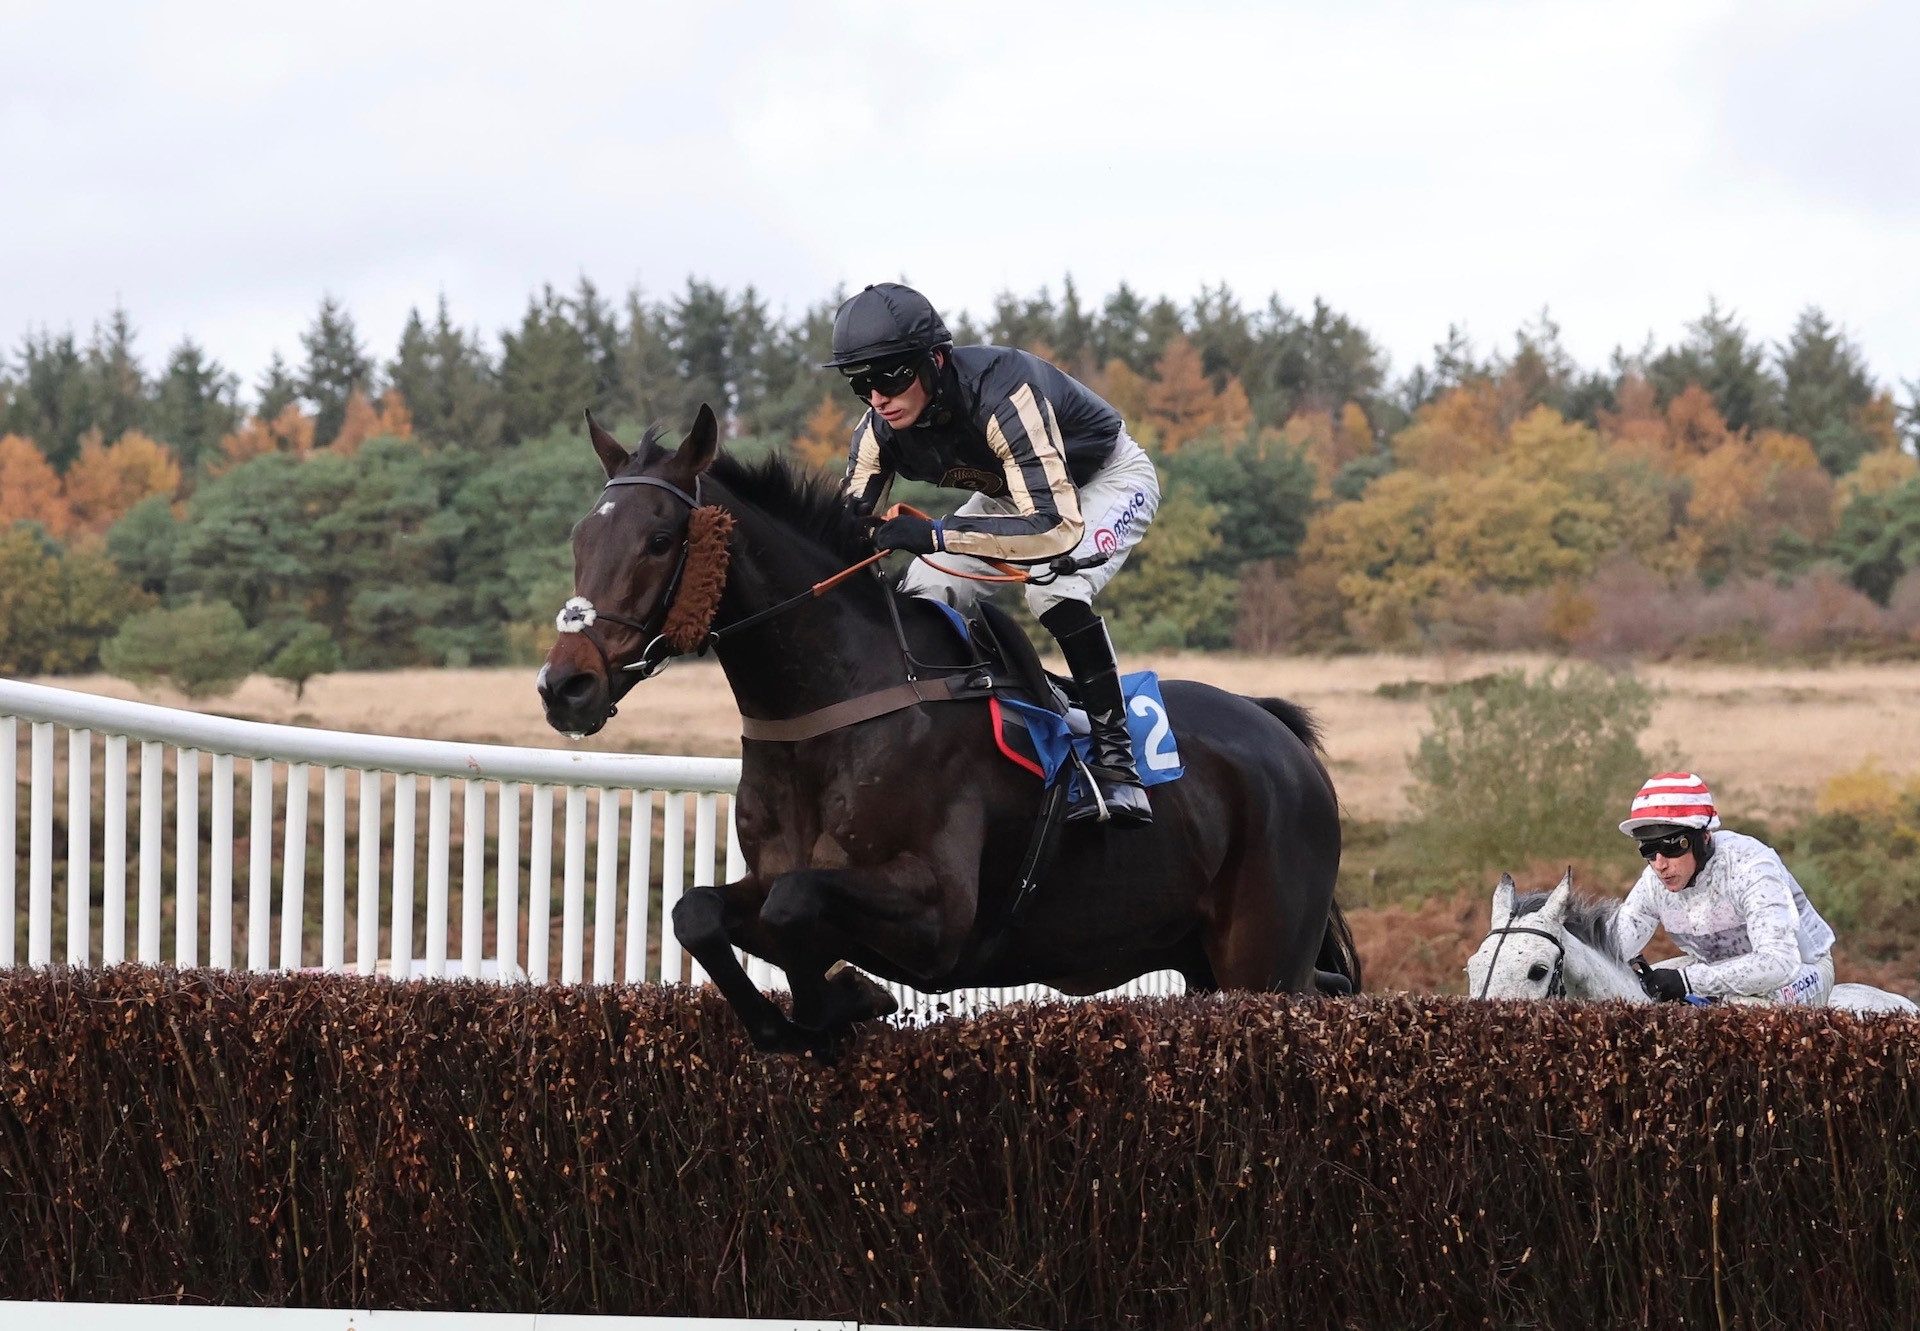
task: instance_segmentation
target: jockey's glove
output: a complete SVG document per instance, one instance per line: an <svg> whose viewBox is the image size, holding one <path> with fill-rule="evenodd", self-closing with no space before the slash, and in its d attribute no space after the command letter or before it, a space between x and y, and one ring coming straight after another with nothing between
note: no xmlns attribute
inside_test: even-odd
<svg viewBox="0 0 1920 1331"><path fill-rule="evenodd" d="M1642 985L1647 994L1656 1001L1668 1002L1685 1000L1689 991L1683 969L1677 968L1654 968L1648 970L1642 978Z"/></svg>
<svg viewBox="0 0 1920 1331"><path fill-rule="evenodd" d="M914 515L903 514L886 520L874 532L874 544L877 551L898 550L918 554L931 554L944 549L942 528L938 522Z"/></svg>

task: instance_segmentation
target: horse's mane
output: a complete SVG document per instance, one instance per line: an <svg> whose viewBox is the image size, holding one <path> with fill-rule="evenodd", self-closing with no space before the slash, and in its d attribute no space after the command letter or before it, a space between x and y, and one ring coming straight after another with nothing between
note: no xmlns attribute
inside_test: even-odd
<svg viewBox="0 0 1920 1331"><path fill-rule="evenodd" d="M1565 920L1567 931L1595 950L1617 962L1625 963L1631 959L1617 955L1609 926L1621 903L1616 899L1592 896L1575 889L1571 895ZM1520 895L1515 902L1513 918L1517 922L1522 916L1538 913L1552 893L1545 891L1536 891Z"/></svg>
<svg viewBox="0 0 1920 1331"><path fill-rule="evenodd" d="M839 479L828 473L808 468L774 454L754 463L742 462L723 452L712 465L708 473L735 496L818 542L848 565L873 555L870 527L841 500Z"/></svg>

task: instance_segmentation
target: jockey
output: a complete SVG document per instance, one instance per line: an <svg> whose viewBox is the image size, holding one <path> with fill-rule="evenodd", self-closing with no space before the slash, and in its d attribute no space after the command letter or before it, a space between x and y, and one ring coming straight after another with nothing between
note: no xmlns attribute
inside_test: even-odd
<svg viewBox="0 0 1920 1331"><path fill-rule="evenodd" d="M1089 718L1093 753L1089 766L1101 796L1069 811L1071 822L1099 816L1099 802L1117 825L1146 825L1152 812L1135 766L1113 645L1090 601L1118 570L1155 515L1160 495L1156 469L1109 404L1051 363L1009 346L955 346L941 318L923 294L901 284L870 285L841 305L834 319L831 361L868 408L854 431L842 495L857 512L870 516L893 475L974 492L950 517L936 521L904 514L880 524L874 536L877 548L951 557L947 566L985 574L994 570L973 556L1042 566L1067 555L1105 560L1025 588L1028 608L1057 640ZM903 590L969 610L983 586L915 561L902 581Z"/></svg>
<svg viewBox="0 0 1920 1331"><path fill-rule="evenodd" d="M1645 971L1643 985L1655 1000L1676 1001L1695 994L1743 1002L1825 1005L1835 980L1831 950L1836 937L1775 851L1755 838L1722 829L1712 795L1701 777L1692 773L1661 773L1650 778L1636 795L1620 831L1635 838L1647 866L1612 921L1613 941L1620 956L1636 956L1661 924L1686 955Z"/></svg>

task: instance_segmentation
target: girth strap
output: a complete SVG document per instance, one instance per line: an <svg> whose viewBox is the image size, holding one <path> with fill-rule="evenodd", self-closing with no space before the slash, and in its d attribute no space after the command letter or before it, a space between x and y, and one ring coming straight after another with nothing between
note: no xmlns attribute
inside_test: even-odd
<svg viewBox="0 0 1920 1331"><path fill-rule="evenodd" d="M967 700L990 696L994 682L983 671L975 673L946 676L929 680L914 680L827 706L792 718L773 720L742 717L742 737L747 740L786 742L803 741L845 727L923 703Z"/></svg>

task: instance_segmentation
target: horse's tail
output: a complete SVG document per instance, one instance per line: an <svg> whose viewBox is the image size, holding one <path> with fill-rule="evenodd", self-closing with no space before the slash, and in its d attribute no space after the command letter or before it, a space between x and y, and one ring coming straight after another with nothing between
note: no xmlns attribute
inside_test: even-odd
<svg viewBox="0 0 1920 1331"><path fill-rule="evenodd" d="M1363 987L1362 966L1347 922L1336 901L1329 905L1329 915L1320 951L1316 960L1317 984L1323 993L1358 993Z"/></svg>
<svg viewBox="0 0 1920 1331"><path fill-rule="evenodd" d="M1329 916L1320 951L1316 960L1316 983L1323 993L1352 993L1362 989L1362 966L1347 922L1336 901L1329 903ZM1268 697L1252 699L1255 703L1277 719L1303 742L1326 781L1328 791L1334 795L1337 810L1337 794L1324 761L1324 745L1319 724L1308 710L1285 699Z"/></svg>
<svg viewBox="0 0 1920 1331"><path fill-rule="evenodd" d="M1270 697L1250 699L1256 704L1279 720L1317 755L1325 753L1319 723L1305 708L1285 699Z"/></svg>

